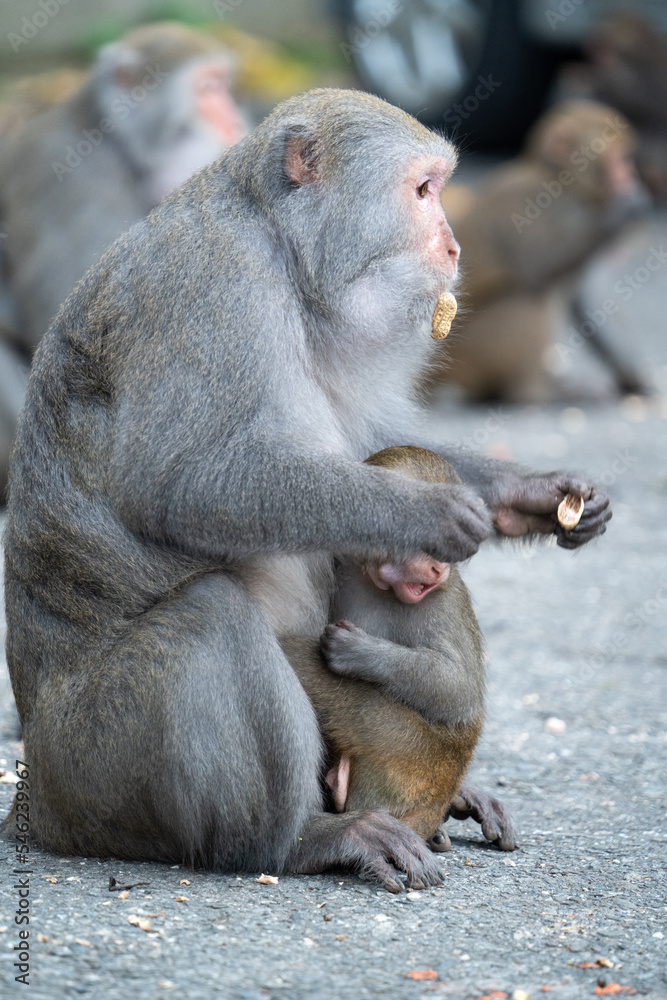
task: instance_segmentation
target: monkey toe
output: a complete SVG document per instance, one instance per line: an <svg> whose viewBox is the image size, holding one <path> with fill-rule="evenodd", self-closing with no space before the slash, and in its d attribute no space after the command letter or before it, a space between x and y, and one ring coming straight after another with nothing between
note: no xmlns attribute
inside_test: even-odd
<svg viewBox="0 0 667 1000"><path fill-rule="evenodd" d="M383 858L380 857L367 861L366 866L367 873L373 877L385 888L393 894L399 894L404 891L404 886L399 872Z"/></svg>
<svg viewBox="0 0 667 1000"><path fill-rule="evenodd" d="M430 850L435 853L443 853L451 850L451 842L447 833L443 826L440 826L435 832L426 842Z"/></svg>

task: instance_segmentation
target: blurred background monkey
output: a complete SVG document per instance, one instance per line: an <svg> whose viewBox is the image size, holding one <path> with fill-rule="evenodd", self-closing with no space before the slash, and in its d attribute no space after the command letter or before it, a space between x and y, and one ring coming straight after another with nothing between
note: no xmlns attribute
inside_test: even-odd
<svg viewBox="0 0 667 1000"><path fill-rule="evenodd" d="M231 54L212 38L179 24L167 22L138 27L119 41L101 49L91 69L74 90L77 74L48 74L53 90L68 96L54 104L37 80L16 90L14 114L6 107L0 156L0 461L0 492L4 495L9 451L24 390L27 368L33 352L59 307L79 279L121 233L142 218L172 190L245 134L248 126L230 91L233 64Z"/></svg>
<svg viewBox="0 0 667 1000"><path fill-rule="evenodd" d="M541 118L527 139L523 157L492 170L478 190L445 189L442 201L461 248L463 281L459 300L462 307L430 384L443 380L458 383L473 400L501 399L518 402L546 401L560 394L544 362L558 322L570 307L578 326L585 312L578 288L567 287L567 282L649 204L647 195L636 177L633 160L634 138L629 122L613 109L589 100L556 105ZM628 361L618 357L595 329L586 338L613 372L619 391L637 391L643 387Z"/></svg>

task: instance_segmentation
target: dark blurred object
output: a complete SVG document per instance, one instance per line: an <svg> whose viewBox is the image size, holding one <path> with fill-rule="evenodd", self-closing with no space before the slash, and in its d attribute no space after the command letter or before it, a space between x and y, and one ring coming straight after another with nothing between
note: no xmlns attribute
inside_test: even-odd
<svg viewBox="0 0 667 1000"><path fill-rule="evenodd" d="M667 130L667 37L658 31L654 25L636 13L627 11L617 13L603 19L594 26L586 48L592 67L592 86L602 99L622 111L633 124L641 128Z"/></svg>
<svg viewBox="0 0 667 1000"><path fill-rule="evenodd" d="M656 198L667 201L667 35L656 30L655 26L635 12L620 12L603 19L594 26L587 47L590 64L588 69L590 90L592 94L617 108L626 115L638 131L638 161L640 173Z"/></svg>
<svg viewBox="0 0 667 1000"><path fill-rule="evenodd" d="M571 309L583 343L588 340L607 364L621 392L639 392L643 388L630 362L617 356L588 312L577 287L582 267L650 203L647 194L637 180L632 159L634 139L630 125L612 108L593 102L578 101L555 106L541 118L529 136L523 156L488 173L485 183L467 198L454 186L443 190L442 201L461 248L462 283L461 308L444 352L439 380L458 382L472 399L539 402L561 397L568 392L553 382L544 362L559 314Z"/></svg>
<svg viewBox="0 0 667 1000"><path fill-rule="evenodd" d="M582 47L597 19L616 5L612 0L473 0L332 0L347 33L346 57L353 62L365 87L431 124L445 127L449 135L462 138L467 149L516 149L543 106L559 64ZM667 25L667 4L650 0L639 0L633 5Z"/></svg>

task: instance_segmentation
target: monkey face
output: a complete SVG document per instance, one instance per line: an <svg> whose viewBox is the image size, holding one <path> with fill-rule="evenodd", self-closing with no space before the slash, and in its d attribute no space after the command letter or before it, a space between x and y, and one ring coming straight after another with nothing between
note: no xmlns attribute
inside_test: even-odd
<svg viewBox="0 0 667 1000"><path fill-rule="evenodd" d="M430 266L440 282L438 291L449 288L456 278L460 248L447 221L440 199L440 192L452 169L452 163L444 157L425 156L411 160L403 187L402 196L408 203L420 255Z"/></svg>
<svg viewBox="0 0 667 1000"><path fill-rule="evenodd" d="M365 568L367 575L377 588L383 590L392 589L397 599L404 603L411 604L418 603L432 590L444 584L450 576L450 564L439 562L424 554L422 554L406 563L384 563L367 564Z"/></svg>

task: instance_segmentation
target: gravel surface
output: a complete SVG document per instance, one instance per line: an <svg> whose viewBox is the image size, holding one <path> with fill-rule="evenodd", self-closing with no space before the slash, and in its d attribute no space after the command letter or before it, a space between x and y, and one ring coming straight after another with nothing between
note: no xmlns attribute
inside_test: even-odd
<svg viewBox="0 0 667 1000"><path fill-rule="evenodd" d="M463 999L525 991L534 999L544 991L561 1000L592 997L597 982L625 986L652 1000L667 999L665 875L665 721L667 573L667 408L663 397L585 408L463 410L443 407L434 415L454 438L543 469L560 466L584 470L612 493L615 514L606 536L575 555L552 547L487 546L464 568L490 652L487 722L469 781L502 797L512 809L521 833L521 849L507 856L484 843L476 824L449 822L453 851L441 857L444 887L395 897L348 874L280 878L278 885L258 885L254 875L224 876L157 865L53 856L33 849L30 868L30 988L14 983L18 894L13 847L0 843L0 994L48 998L228 998L232 1000L357 1000L361 997L401 1000L430 996ZM658 273L634 300L644 359L664 379L665 277ZM22 750L13 735L9 686L0 673L0 764L11 771ZM110 876L123 883L149 882L122 894L108 890ZM15 788L0 780L0 812L7 810ZM431 969L431 979L413 981L407 973Z"/></svg>

